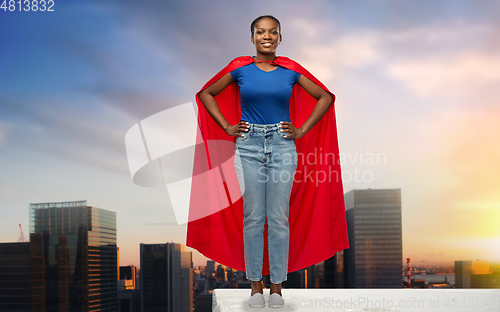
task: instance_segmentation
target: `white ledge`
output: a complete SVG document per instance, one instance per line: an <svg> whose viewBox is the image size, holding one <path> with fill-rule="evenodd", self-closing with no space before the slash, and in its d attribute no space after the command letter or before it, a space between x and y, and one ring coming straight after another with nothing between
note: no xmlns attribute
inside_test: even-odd
<svg viewBox="0 0 500 312"><path fill-rule="evenodd" d="M279 312L293 311L302 312L316 311L369 312L426 312L430 311L457 312L465 312L476 311L487 312L500 311L500 289L282 289L282 294L285 301L285 306L281 308L272 308L268 307L269 289L264 289L264 295L267 305L263 308L253 308L248 305L251 289L213 289L213 312L232 311L274 311Z"/></svg>

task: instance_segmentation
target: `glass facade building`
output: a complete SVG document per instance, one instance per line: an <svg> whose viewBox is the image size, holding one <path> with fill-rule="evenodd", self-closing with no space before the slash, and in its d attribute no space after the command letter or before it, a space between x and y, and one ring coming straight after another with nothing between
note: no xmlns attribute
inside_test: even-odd
<svg viewBox="0 0 500 312"><path fill-rule="evenodd" d="M344 282L346 288L403 288L402 232L401 209L401 189L366 189L364 190L353 190L345 194L346 215L350 248L344 251Z"/></svg>
<svg viewBox="0 0 500 312"><path fill-rule="evenodd" d="M184 252L186 246L174 243L167 243L165 244L140 244L140 251L141 267L140 274L141 312L189 312L193 311L193 285L192 252Z"/></svg>
<svg viewBox="0 0 500 312"><path fill-rule="evenodd" d="M476 288L471 286L471 276L475 274L488 274L490 271L490 265L489 261L480 260L472 261L455 261L455 288Z"/></svg>
<svg viewBox="0 0 500 312"><path fill-rule="evenodd" d="M40 268L44 281L44 303L46 311L117 311L118 307L117 294L117 281L118 277L116 231L116 213L87 205L87 201L73 201L71 202L40 203L30 204L30 222L31 232L42 237L37 244L38 248L43 248L43 268Z"/></svg>
<svg viewBox="0 0 500 312"><path fill-rule="evenodd" d="M344 258L344 250L340 250L342 251L337 252L334 256L328 259L323 262L324 278L324 282L322 287L320 283L320 288L344 288L345 284L344 283L344 268L343 264Z"/></svg>
<svg viewBox="0 0 500 312"><path fill-rule="evenodd" d="M0 311L31 311L30 286L30 243L24 242L16 243L0 243Z"/></svg>

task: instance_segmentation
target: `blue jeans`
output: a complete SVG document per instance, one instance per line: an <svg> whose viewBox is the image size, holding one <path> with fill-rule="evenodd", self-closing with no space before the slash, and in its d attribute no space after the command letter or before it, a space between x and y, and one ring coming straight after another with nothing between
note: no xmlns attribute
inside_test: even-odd
<svg viewBox="0 0 500 312"><path fill-rule="evenodd" d="M240 132L245 136L236 138L235 155L235 168L243 198L244 221L243 226L244 250L246 273L247 279L254 281L260 281L262 277L263 256L264 248L264 227L267 215L268 231L268 244L270 279L271 283L278 284L287 280L289 248L289 204L292 186L297 165L297 155L295 137L284 138L290 132L282 132L277 122L276 124L251 124L247 132Z"/></svg>

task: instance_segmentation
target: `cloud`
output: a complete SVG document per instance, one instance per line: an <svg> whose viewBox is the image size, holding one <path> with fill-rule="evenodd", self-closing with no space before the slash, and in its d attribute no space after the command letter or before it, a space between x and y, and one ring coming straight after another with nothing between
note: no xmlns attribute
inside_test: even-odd
<svg viewBox="0 0 500 312"><path fill-rule="evenodd" d="M438 253L433 253L427 254L429 253L424 253L424 257L430 258L428 257L435 257L442 256L444 255L440 252Z"/></svg>
<svg viewBox="0 0 500 312"><path fill-rule="evenodd" d="M307 68L312 72L323 80L327 80L339 77L347 71L354 69L363 67L380 60L381 55L377 50L375 44L378 38L371 32L355 32L344 36L330 43L321 42L316 46L303 48L301 58L307 60Z"/></svg>
<svg viewBox="0 0 500 312"><path fill-rule="evenodd" d="M487 87L500 84L500 59L499 54L491 54L481 51L475 51L473 52L467 52L456 55L439 55L417 59L403 60L389 65L389 73L396 79L405 84L419 97L438 96L444 95L457 97L461 97L465 94L471 96L478 95L478 92L483 91L483 87Z"/></svg>
<svg viewBox="0 0 500 312"><path fill-rule="evenodd" d="M12 125L12 137L8 140L12 147L31 150L38 150L57 157L94 165L109 170L128 172L124 151L124 141L123 136L128 126L123 117L115 114L104 106L95 105L94 109L89 109L90 104L82 100L75 101L69 106L66 101L59 98L38 98L36 101L29 97L2 101L4 111L14 123ZM84 103L79 105L80 101Z"/></svg>
<svg viewBox="0 0 500 312"><path fill-rule="evenodd" d="M500 84L500 45L496 39L500 33L495 25L486 23L474 24L456 20L446 23L441 22L430 25L399 30L373 29L354 30L350 32L337 34L333 22L318 24L298 18L293 25L298 38L307 38L307 42L297 46L297 50L306 67L322 80L339 79L358 70L366 76L378 71L399 84L405 86L418 97L463 96L474 96L481 92L491 92L494 86Z"/></svg>
<svg viewBox="0 0 500 312"><path fill-rule="evenodd" d="M349 70L355 68L361 68L372 63L379 61L381 56L377 48L377 44L380 39L380 33L369 30L357 30L346 33L338 33L331 30L336 28L332 21L311 21L311 19L297 18L293 20L290 26L294 35L292 39L295 43L294 50L304 66L322 81L331 80L339 77Z"/></svg>
<svg viewBox="0 0 500 312"><path fill-rule="evenodd" d="M385 57L387 73L393 78L405 85L418 97L440 97L444 96L458 98L465 96L475 96L486 91L500 82L500 44L495 40L500 34L496 25L485 23L467 23L461 20L455 20L450 22L418 27L401 31L390 32L382 37L378 45Z"/></svg>

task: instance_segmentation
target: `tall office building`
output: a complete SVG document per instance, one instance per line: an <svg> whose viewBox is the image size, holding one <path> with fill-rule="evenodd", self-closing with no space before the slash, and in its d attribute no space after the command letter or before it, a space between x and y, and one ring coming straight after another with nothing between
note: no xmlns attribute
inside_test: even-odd
<svg viewBox="0 0 500 312"><path fill-rule="evenodd" d="M136 312L140 311L140 293L137 289L136 284L136 266L132 265L126 266L120 266L119 269L118 294L119 312Z"/></svg>
<svg viewBox="0 0 500 312"><path fill-rule="evenodd" d="M471 274L470 279L470 288L496 289L500 289L500 272L492 272L488 274Z"/></svg>
<svg viewBox="0 0 500 312"><path fill-rule="evenodd" d="M293 272L289 272L287 275L287 279L284 283L284 287L287 288L305 288L305 282L306 278L305 277L306 273L306 269L302 269ZM249 288L251 288L251 284L249 284ZM247 282L250 283L252 282L250 281Z"/></svg>
<svg viewBox="0 0 500 312"><path fill-rule="evenodd" d="M88 312L97 311L118 311L117 290L117 257L116 234L116 213L87 205L87 201L72 201L70 202L36 203L30 204L30 225L32 234L39 238L34 246L44 250L40 253L44 257L38 262L43 264L34 270L44 282L44 304L46 311L84 311Z"/></svg>
<svg viewBox="0 0 500 312"><path fill-rule="evenodd" d="M30 242L6 243L0 243L0 311L20 311L41 312L45 312L45 298L44 293L45 289L45 275L43 271L44 259L44 253L42 236L38 234L30 234Z"/></svg>
<svg viewBox="0 0 500 312"><path fill-rule="evenodd" d="M141 312L155 312L159 311L166 312L189 312L193 311L193 285L192 252L184 252L186 246L174 243L166 243L164 244L141 244L140 249L141 269L140 274Z"/></svg>
<svg viewBox="0 0 500 312"><path fill-rule="evenodd" d="M136 289L136 268L133 264L128 266L120 266L119 269L119 288L124 289L130 290L131 289Z"/></svg>
<svg viewBox="0 0 500 312"><path fill-rule="evenodd" d="M219 280L224 281L228 280L227 279L226 272L226 266L219 264L216 269L216 276Z"/></svg>
<svg viewBox="0 0 500 312"><path fill-rule="evenodd" d="M215 261L211 260L207 260L207 263L205 271L207 278L208 278L211 273L213 273L215 274L216 265Z"/></svg>
<svg viewBox="0 0 500 312"><path fill-rule="evenodd" d="M323 262L324 269L323 282L319 288L344 288L344 270L343 266L344 254L344 250L340 250L342 251L337 252L334 256L328 259Z"/></svg>
<svg viewBox="0 0 500 312"><path fill-rule="evenodd" d="M346 288L403 288L402 232L401 209L401 189L365 189L363 190L352 190L345 195L346 214L350 248L344 251L344 280Z"/></svg>
<svg viewBox="0 0 500 312"><path fill-rule="evenodd" d="M30 243L26 242L0 243L0 311L31 311L30 271Z"/></svg>
<svg viewBox="0 0 500 312"><path fill-rule="evenodd" d="M488 274L490 271L490 266L489 261L484 261L480 260L472 261L455 261L455 288L471 288L471 275Z"/></svg>

